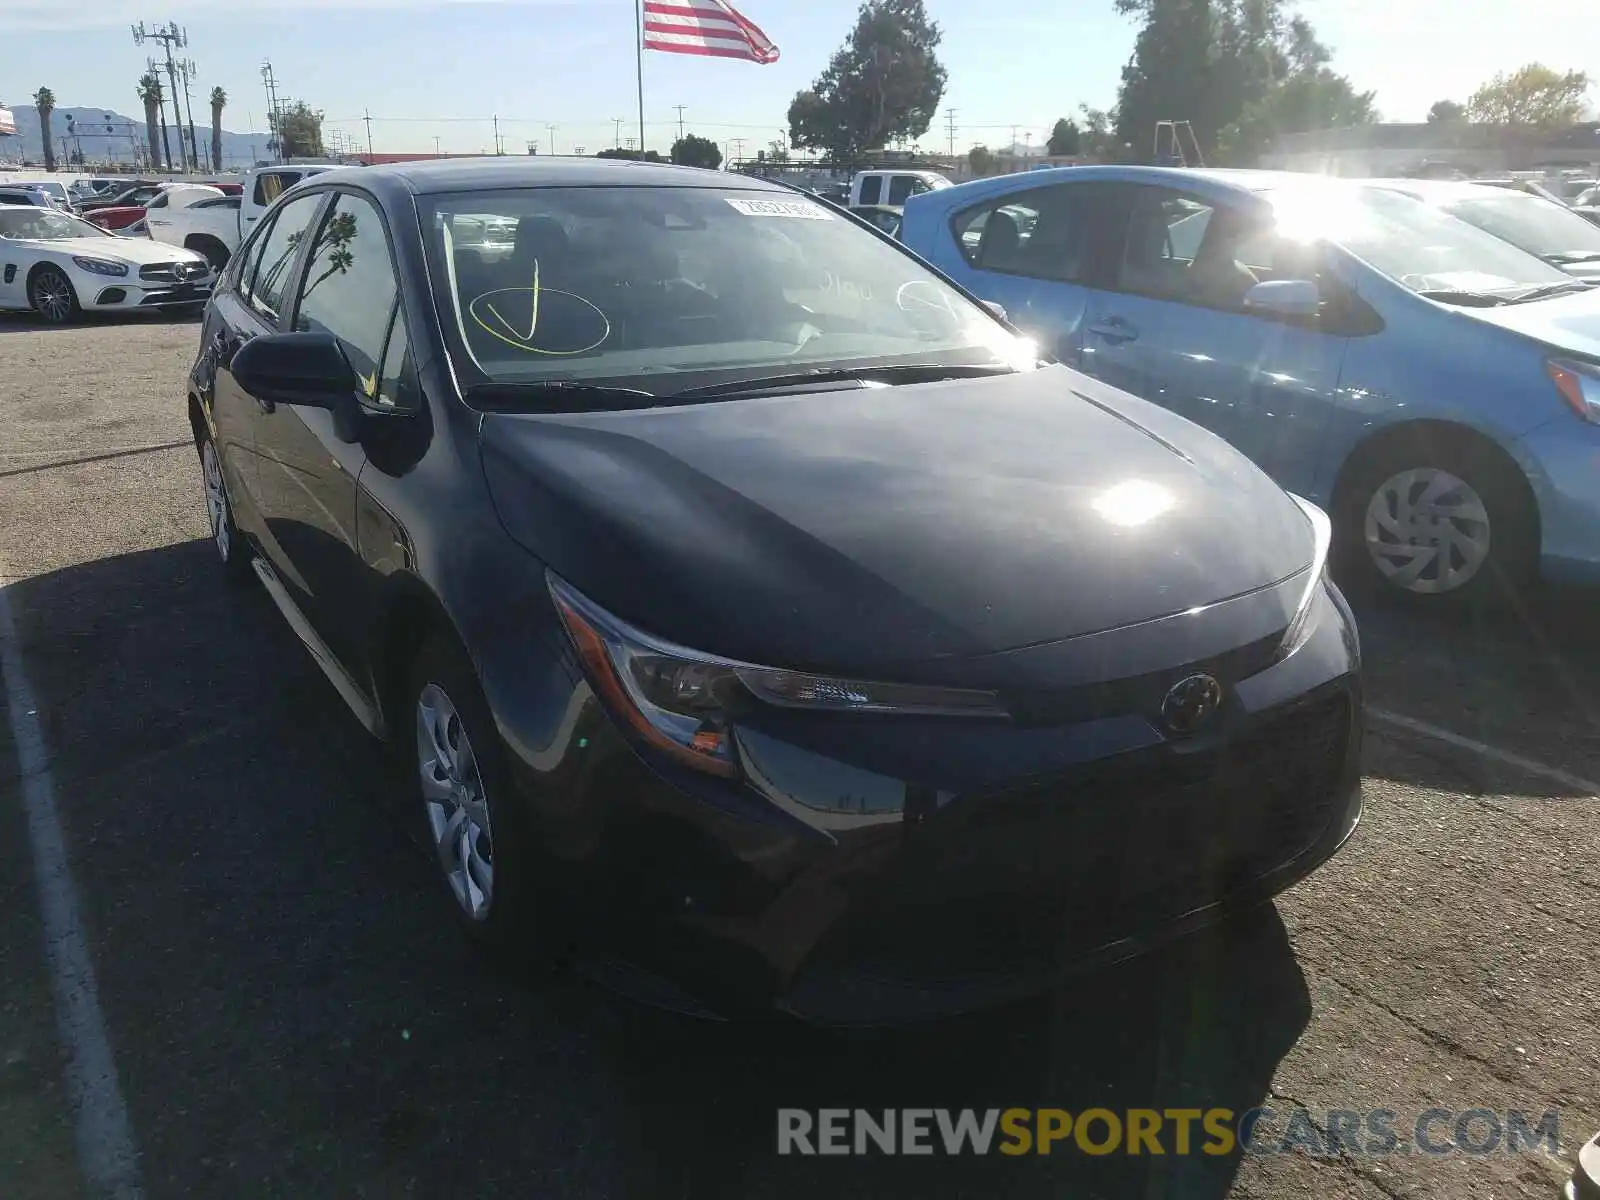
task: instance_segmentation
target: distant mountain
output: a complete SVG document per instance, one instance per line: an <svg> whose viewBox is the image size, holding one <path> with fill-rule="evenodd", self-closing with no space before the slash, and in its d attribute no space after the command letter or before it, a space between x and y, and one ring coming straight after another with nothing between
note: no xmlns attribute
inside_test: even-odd
<svg viewBox="0 0 1600 1200"><path fill-rule="evenodd" d="M80 150L87 164L114 162L131 168L135 158L129 135L136 138L142 155L145 149L146 131L142 115L136 117L102 108L56 107L51 115L51 129L58 163L64 162L63 137L69 152L75 156ZM26 96L6 102L15 117L17 136L0 136L0 159L43 161L39 115ZM222 136L223 167L244 167L268 156L266 133L244 134L224 130ZM195 106L195 137L203 163L210 163L210 109ZM170 105L166 114L168 122L167 136L175 164L183 159ZM183 133L187 145L187 123Z"/></svg>

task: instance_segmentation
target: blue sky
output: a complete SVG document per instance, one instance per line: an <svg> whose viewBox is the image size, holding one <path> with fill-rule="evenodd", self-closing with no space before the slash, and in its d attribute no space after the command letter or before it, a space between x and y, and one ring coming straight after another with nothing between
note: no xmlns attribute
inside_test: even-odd
<svg viewBox="0 0 1600 1200"><path fill-rule="evenodd" d="M132 45L129 23L176 20L187 27L203 93L220 83L233 98L223 124L236 132L264 128L261 59L271 58L283 93L325 110L330 125L366 140L361 114L370 110L375 150L428 150L493 151L491 116L499 113L507 151L520 151L533 138L564 153L610 145L620 117L624 138L637 130L633 0L491 0L482 3L444 0L0 0L0 100L21 106L39 85L51 86L61 106L109 106L136 115L133 87L147 52ZM1336 52L1336 66L1377 96L1387 119L1418 120L1438 97L1463 98L1487 76L1537 58L1559 68L1600 68L1600 28L1590 0L1303 0L1301 8ZM957 147L1010 142L1013 127L1038 143L1057 116L1113 101L1120 67L1131 50L1134 26L1114 14L1112 0L927 0L945 32L943 56L951 77L944 105L957 109ZM724 143L742 137L747 153L779 136L790 97L820 71L853 22L857 0L744 0L741 8L779 44L783 59L771 67L651 53L645 57L649 144L664 149L676 132L676 105L683 104L686 127ZM923 145L947 145L943 119Z"/></svg>

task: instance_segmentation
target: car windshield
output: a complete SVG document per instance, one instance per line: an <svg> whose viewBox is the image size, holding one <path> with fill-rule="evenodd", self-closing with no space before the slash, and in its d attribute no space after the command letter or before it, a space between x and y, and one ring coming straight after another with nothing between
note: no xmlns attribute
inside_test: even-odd
<svg viewBox="0 0 1600 1200"><path fill-rule="evenodd" d="M1600 228L1567 209L1533 195L1505 192L1456 201L1443 206L1448 213L1539 256L1600 252Z"/></svg>
<svg viewBox="0 0 1600 1200"><path fill-rule="evenodd" d="M0 238L16 240L53 241L77 238L110 236L106 232L84 220L53 210L36 207L0 208Z"/></svg>
<svg viewBox="0 0 1600 1200"><path fill-rule="evenodd" d="M1279 231L1290 237L1310 241L1323 238L1336 244L1415 292L1513 293L1548 284L1573 283L1571 277L1527 251L1412 197L1379 187L1289 187L1267 194L1274 207Z"/></svg>
<svg viewBox="0 0 1600 1200"><path fill-rule="evenodd" d="M722 373L752 375L896 365L998 366L1032 364L1035 349L912 259L814 198L768 190L629 186L496 191L423 197L422 217L440 303L464 383L613 382L658 394L717 382Z"/></svg>

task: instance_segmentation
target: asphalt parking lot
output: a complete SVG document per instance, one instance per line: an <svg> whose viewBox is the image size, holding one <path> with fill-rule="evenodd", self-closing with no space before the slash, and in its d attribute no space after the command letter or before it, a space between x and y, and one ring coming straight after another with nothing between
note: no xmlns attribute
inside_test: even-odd
<svg viewBox="0 0 1600 1200"><path fill-rule="evenodd" d="M150 1197L813 1197L1553 1197L1600 1121L1600 797L1600 649L1592 595L1551 596L1493 623L1433 622L1382 609L1362 613L1373 712L1366 752L1367 819L1343 854L1254 919L1083 981L1044 1001L928 1028L848 1034L704 1025L638 1007L573 972L550 979L507 978L486 968L456 933L376 752L262 593L229 589L214 569L181 394L198 327L160 318L55 329L0 316L0 630L9 718L0 729L0 1105L0 1198L87 1198L95 1175ZM780 1107L1254 1107L1280 1110L1559 1109L1563 1155L1141 1156L778 1158L775 1113ZM40 881L38 812L46 794L58 819L74 909L50 909L63 875ZM94 1062L95 1028L112 1058ZM110 1110L126 1127L84 1120Z"/></svg>

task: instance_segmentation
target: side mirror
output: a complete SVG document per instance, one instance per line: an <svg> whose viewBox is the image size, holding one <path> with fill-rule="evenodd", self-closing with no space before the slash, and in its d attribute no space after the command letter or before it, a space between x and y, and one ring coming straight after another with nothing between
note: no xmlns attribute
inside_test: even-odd
<svg viewBox="0 0 1600 1200"><path fill-rule="evenodd" d="M337 338L317 331L254 336L242 344L233 356L229 368L237 384L269 412L278 404L327 410L334 415L336 434L347 443L359 440L355 426L359 415L355 374Z"/></svg>
<svg viewBox="0 0 1600 1200"><path fill-rule="evenodd" d="M1244 298L1244 308L1250 312L1305 318L1317 316L1321 301L1319 288L1315 282L1308 280L1273 280L1256 284L1248 290Z"/></svg>
<svg viewBox="0 0 1600 1200"><path fill-rule="evenodd" d="M997 302L991 301L982 301L984 307L1004 322L1009 319L1006 309L1002 305Z"/></svg>

